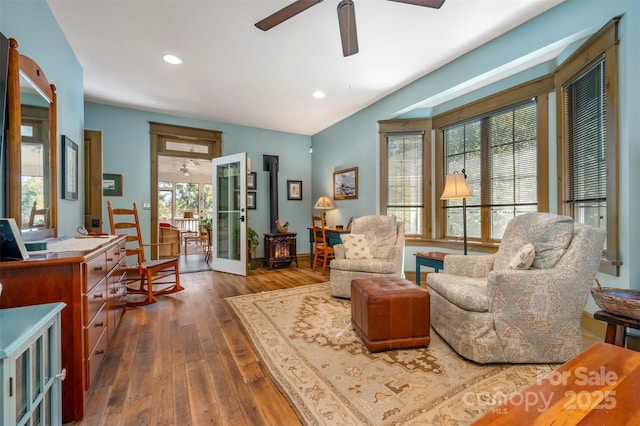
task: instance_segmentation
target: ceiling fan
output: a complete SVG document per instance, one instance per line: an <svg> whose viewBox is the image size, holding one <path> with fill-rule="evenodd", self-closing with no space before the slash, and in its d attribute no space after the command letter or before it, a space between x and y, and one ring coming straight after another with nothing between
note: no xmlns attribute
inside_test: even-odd
<svg viewBox="0 0 640 426"><path fill-rule="evenodd" d="M189 176L200 164L201 163L197 160L191 159L185 159L184 162L179 170L184 176ZM190 167L192 165L195 167Z"/></svg>
<svg viewBox="0 0 640 426"><path fill-rule="evenodd" d="M355 17L355 8L353 0L341 0L337 8L338 18L343 51L345 57L358 53L358 47ZM257 28L266 31L321 2L323 0L297 0L255 24ZM391 1L432 8L440 8L445 0L389 0Z"/></svg>

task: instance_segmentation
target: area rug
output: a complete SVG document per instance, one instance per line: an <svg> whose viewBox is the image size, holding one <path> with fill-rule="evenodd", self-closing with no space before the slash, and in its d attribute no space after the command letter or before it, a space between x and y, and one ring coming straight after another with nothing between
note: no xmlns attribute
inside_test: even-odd
<svg viewBox="0 0 640 426"><path fill-rule="evenodd" d="M429 348L396 350L371 355L352 329L350 322L350 303L330 297L327 283L234 297L226 299L239 317L268 372L297 413L302 423L313 425L467 425L506 400L509 395L532 383L553 369L551 365L480 365L461 358L432 330Z"/></svg>

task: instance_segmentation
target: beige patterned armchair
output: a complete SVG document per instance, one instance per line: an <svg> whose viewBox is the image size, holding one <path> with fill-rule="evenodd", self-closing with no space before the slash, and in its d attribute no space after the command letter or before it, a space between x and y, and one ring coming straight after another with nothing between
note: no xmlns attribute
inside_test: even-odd
<svg viewBox="0 0 640 426"><path fill-rule="evenodd" d="M464 357L480 363L510 362L515 363L563 363L583 350L580 320L599 267L605 232L588 226L574 225L572 218L548 213L527 213L515 217L508 224L496 255L484 256L449 255L445 257L443 273L427 274L427 284L431 297L431 325L455 351ZM508 269L520 263L513 260L527 243L533 244L536 252L530 269Z"/></svg>
<svg viewBox="0 0 640 426"><path fill-rule="evenodd" d="M351 233L340 235L344 243L334 245L335 258L330 262L330 294L335 297L350 298L350 288L351 280L359 278L376 277L404 276L404 224L396 221L395 216L371 215L354 219L351 226Z"/></svg>

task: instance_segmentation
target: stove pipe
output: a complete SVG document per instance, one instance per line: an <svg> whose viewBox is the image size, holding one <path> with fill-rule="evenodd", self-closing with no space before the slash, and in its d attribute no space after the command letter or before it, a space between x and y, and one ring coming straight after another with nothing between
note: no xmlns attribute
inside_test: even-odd
<svg viewBox="0 0 640 426"><path fill-rule="evenodd" d="M270 224L272 233L276 233L277 229L275 223L278 218L278 163L279 157L272 155L263 155L263 170L269 172L270 192Z"/></svg>

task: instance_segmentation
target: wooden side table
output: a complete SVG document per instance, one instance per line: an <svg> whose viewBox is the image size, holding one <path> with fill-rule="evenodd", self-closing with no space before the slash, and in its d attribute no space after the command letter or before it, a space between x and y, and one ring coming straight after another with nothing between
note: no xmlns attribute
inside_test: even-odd
<svg viewBox="0 0 640 426"><path fill-rule="evenodd" d="M624 347L626 339L626 329L627 327L640 330L640 320L613 314L603 310L599 310L594 313L594 319L595 319L607 322L607 325L605 337L605 342L619 346Z"/></svg>
<svg viewBox="0 0 640 426"><path fill-rule="evenodd" d="M423 266L432 268L437 272L443 268L444 257L449 253L439 252L419 252L415 253L416 259L416 284L420 287L420 267Z"/></svg>
<svg viewBox="0 0 640 426"><path fill-rule="evenodd" d="M487 425L512 425L516 424L559 425L579 424L590 425L626 425L637 424L639 412L637 400L640 386L640 353L604 343L598 342L533 384L517 393L508 397L507 401L498 406L492 405L488 413L473 424L474 426ZM467 403L475 405L495 400L485 395L470 395L466 399ZM495 397L505 398L498 391Z"/></svg>

